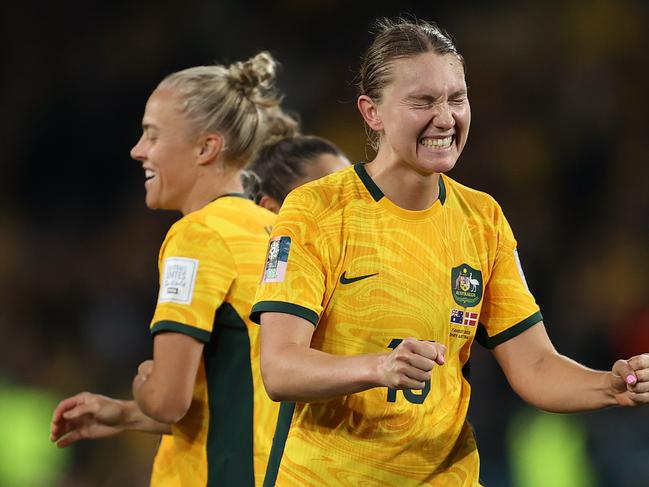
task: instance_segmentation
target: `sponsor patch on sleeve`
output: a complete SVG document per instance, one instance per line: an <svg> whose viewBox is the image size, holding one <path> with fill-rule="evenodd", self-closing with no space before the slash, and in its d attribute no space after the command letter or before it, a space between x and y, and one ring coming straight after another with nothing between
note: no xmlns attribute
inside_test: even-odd
<svg viewBox="0 0 649 487"><path fill-rule="evenodd" d="M195 259L180 257L169 257L164 259L164 265L158 302L170 302L189 305L192 301L197 272L199 261Z"/></svg>
<svg viewBox="0 0 649 487"><path fill-rule="evenodd" d="M516 248L514 251L514 255L518 271L522 281L525 285L525 286L529 291L529 288L522 268L519 256L519 255Z"/></svg>
<svg viewBox="0 0 649 487"><path fill-rule="evenodd" d="M291 238L287 236L280 236L270 240L267 254L266 263L262 279L263 283L283 282L285 278L289 253L290 252Z"/></svg>

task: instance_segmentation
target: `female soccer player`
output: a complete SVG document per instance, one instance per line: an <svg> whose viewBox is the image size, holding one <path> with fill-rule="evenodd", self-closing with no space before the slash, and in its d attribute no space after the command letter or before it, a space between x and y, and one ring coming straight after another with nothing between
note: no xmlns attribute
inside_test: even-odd
<svg viewBox="0 0 649 487"><path fill-rule="evenodd" d="M276 213L278 212L288 193L297 187L305 183L346 168L351 164L339 148L329 141L321 137L306 135L296 135L291 137L285 137L265 145L247 171L252 176L246 182L245 187L258 204Z"/></svg>
<svg viewBox="0 0 649 487"><path fill-rule="evenodd" d="M479 460L473 433L466 420L471 388L463 373L474 339L490 348L517 394L536 407L555 412L584 411L615 405L632 406L649 402L649 354L617 361L609 372L591 370L557 353L548 339L539 309L527 287L518 261L514 236L498 204L486 194L465 187L444 174L454 166L466 142L471 118L463 60L450 37L434 24L401 20L380 22L373 43L365 55L360 69L358 107L375 140L378 152L373 160L298 188L287 197L273 229L265 268L252 313L252 321L261 321L261 358L264 383L273 400L295 401L295 406L283 403L264 485L293 486L310 485L479 486Z"/></svg>
<svg viewBox="0 0 649 487"><path fill-rule="evenodd" d="M151 485L181 485L186 486L231 485L251 486L261 482L267 461L277 409L264 392L259 371L258 332L247 318L261 270L268 232L276 216L242 195L241 171L266 138L268 125L279 115L279 96L274 88L275 60L264 51L246 62L225 66L195 67L166 76L149 98L142 121L143 135L130 153L144 168L147 207L178 210L185 216L170 228L159 254L160 292L151 325L154 342L153 360L142 363L133 382L134 401L120 401L85 392L62 401L54 412L50 438L63 448L81 439L111 436L127 429L164 434L154 465Z"/></svg>

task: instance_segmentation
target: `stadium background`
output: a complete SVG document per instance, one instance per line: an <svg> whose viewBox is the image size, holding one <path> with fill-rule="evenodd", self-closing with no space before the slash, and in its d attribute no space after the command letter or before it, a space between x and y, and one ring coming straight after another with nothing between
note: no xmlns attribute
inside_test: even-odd
<svg viewBox="0 0 649 487"><path fill-rule="evenodd" d="M369 37L366 30L372 18L406 12L437 21L454 34L467 63L473 118L469 143L451 176L473 187L489 192L500 202L516 234L528 282L542 308L551 337L559 350L593 367L608 369L615 358L649 350L649 303L646 284L649 274L649 189L647 171L649 3L639 0L512 3L508 2L354 2L281 0L265 2L187 0L166 5L156 2L39 2L27 0L0 6L2 48L0 224L0 486L146 486L155 440L133 433L60 451L47 442L50 410L59 399L84 389L127 398L137 365L152 352L147 326L156 298L156 257L165 231L178 215L148 211L143 204L143 172L128 154L139 135L141 115L148 94L165 74L191 65L239 60L267 48L283 63L279 84L286 93L286 106L301 113L305 131L331 138L354 160L365 159L364 131L354 103L353 75ZM482 476L487 486L616 486L649 484L649 409L563 416L531 412L511 391L492 358L476 344L472 366L473 399L471 414L482 456Z"/></svg>

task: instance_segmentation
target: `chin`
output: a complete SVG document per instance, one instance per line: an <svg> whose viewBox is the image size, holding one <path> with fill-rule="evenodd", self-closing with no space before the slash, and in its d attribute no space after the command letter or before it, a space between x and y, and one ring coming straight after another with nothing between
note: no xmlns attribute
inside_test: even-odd
<svg viewBox="0 0 649 487"><path fill-rule="evenodd" d="M454 160L446 162L439 164L437 170L434 172L441 173L445 173L451 171L454 167L457 161L455 158Z"/></svg>
<svg viewBox="0 0 649 487"><path fill-rule="evenodd" d="M451 150L436 154L426 151L418 151L413 165L417 171L423 174L445 173L453 169L457 161L459 154L454 150Z"/></svg>
<svg viewBox="0 0 649 487"><path fill-rule="evenodd" d="M154 198L147 195L145 198L145 204L148 208L153 210L160 209L160 205L158 201Z"/></svg>
<svg viewBox="0 0 649 487"><path fill-rule="evenodd" d="M453 158L454 159L448 159L438 160L440 159L425 161L419 161L416 166L416 168L420 173L426 174L445 173L453 169L457 160Z"/></svg>

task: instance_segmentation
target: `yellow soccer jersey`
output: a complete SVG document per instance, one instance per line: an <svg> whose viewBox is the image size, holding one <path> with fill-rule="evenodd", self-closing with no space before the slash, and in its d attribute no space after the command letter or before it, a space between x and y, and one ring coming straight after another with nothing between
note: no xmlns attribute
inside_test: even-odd
<svg viewBox="0 0 649 487"><path fill-rule="evenodd" d="M292 486L467 486L479 485L479 459L473 433L466 419L471 387L465 375L474 338L491 348L542 320L539 310L525 283L516 256L516 242L498 204L489 196L461 185L446 176L440 177L440 198L423 212L402 209L385 197L360 163L352 167L296 189L285 201L272 233L266 264L251 316L258 323L261 312L283 312L303 317L316 326L311 347L331 354L348 355L383 352L396 347L404 337L441 342L447 346L446 365L436 367L424 390L397 390L377 388L320 403L282 404L265 485Z"/></svg>
<svg viewBox="0 0 649 487"><path fill-rule="evenodd" d="M171 227L161 248L159 257L160 287L158 302L151 324L151 333L179 332L193 337L205 343L203 358L197 375L192 404L186 416L172 427L172 434L163 436L154 465L151 482L153 486L171 486L196 487L231 485L244 486L261 485L267 462L279 407L269 399L263 387L259 366L258 327L247 319L262 268L270 228L276 216L241 196L231 195L218 199L203 208L184 217Z"/></svg>

